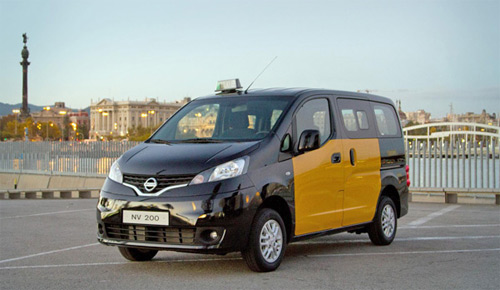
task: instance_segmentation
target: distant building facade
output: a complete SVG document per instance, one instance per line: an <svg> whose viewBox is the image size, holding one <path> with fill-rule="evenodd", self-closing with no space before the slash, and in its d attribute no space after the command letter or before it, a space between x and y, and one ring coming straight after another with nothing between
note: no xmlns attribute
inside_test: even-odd
<svg viewBox="0 0 500 290"><path fill-rule="evenodd" d="M423 124L430 123L431 113L424 112L426 111L422 109L415 112L405 112L408 123L410 121L414 123Z"/></svg>
<svg viewBox="0 0 500 290"><path fill-rule="evenodd" d="M150 98L143 101L116 101L108 99L104 99L90 105L90 139L97 139L103 136L108 136L112 135L119 136L127 136L129 129L140 126L145 127L156 127L172 116L181 106L190 101L190 98L185 98L184 100L170 103L164 102L157 102L155 98Z"/></svg>
<svg viewBox="0 0 500 290"><path fill-rule="evenodd" d="M491 114L488 114L484 108L480 114L476 114L472 112L468 112L464 114L448 114L447 116L447 120L451 122L464 122L475 123L488 124L492 124L496 125L497 121L497 117L495 113Z"/></svg>
<svg viewBox="0 0 500 290"><path fill-rule="evenodd" d="M87 112L82 110L74 111L72 109L65 107L65 102L56 102L54 106L50 106L44 107L42 111L30 114L35 122L40 123L44 123L53 124L59 128L62 132L64 129L64 120L66 116L72 129L73 130L68 131L66 137L71 139L75 137L75 131L79 128L84 128L89 129L90 121L89 116Z"/></svg>
<svg viewBox="0 0 500 290"><path fill-rule="evenodd" d="M65 102L56 102L53 106L49 106L45 107L41 112L31 113L31 116L35 122L42 123L50 123L55 125L62 130L64 123L64 117L73 111L70 109L65 107Z"/></svg>
<svg viewBox="0 0 500 290"><path fill-rule="evenodd" d="M80 111L73 112L69 112L68 114L70 123L75 124L76 124L77 127L84 127L88 129L89 129L90 122L90 118L88 113L87 112L83 110L78 110Z"/></svg>

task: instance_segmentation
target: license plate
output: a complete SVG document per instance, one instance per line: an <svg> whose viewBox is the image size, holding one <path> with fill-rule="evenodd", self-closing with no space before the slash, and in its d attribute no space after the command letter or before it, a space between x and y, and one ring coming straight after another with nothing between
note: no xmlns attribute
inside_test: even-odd
<svg viewBox="0 0 500 290"><path fill-rule="evenodd" d="M169 212L163 212L145 211L141 211L123 210L123 223L128 224L135 224L156 225L160 225L169 226Z"/></svg>

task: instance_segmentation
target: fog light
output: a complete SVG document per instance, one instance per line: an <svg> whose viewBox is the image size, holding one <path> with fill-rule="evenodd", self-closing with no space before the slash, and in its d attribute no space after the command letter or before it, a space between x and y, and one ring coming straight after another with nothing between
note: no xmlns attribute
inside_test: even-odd
<svg viewBox="0 0 500 290"><path fill-rule="evenodd" d="M216 240L218 237L218 235L216 231L212 231L209 236L212 240Z"/></svg>

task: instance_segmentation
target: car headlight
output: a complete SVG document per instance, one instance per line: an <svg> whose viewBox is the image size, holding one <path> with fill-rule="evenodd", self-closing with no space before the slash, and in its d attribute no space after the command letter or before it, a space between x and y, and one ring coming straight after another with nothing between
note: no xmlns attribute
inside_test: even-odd
<svg viewBox="0 0 500 290"><path fill-rule="evenodd" d="M225 163L200 173L194 177L190 183L190 185L199 184L209 182L222 180L235 177L241 175L245 173L248 166L248 157L243 157Z"/></svg>
<svg viewBox="0 0 500 290"><path fill-rule="evenodd" d="M118 164L118 160L116 160L112 165L108 176L110 179L116 182L121 183L123 182L123 176Z"/></svg>

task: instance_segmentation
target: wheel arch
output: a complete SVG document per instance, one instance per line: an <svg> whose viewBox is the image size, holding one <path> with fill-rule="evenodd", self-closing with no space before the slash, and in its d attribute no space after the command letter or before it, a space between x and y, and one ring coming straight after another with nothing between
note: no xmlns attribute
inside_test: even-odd
<svg viewBox="0 0 500 290"><path fill-rule="evenodd" d="M293 227L292 216L291 211L288 204L281 196L274 195L265 199L259 209L267 208L275 210L282 218L285 225L286 233L286 238L287 236L286 242L288 243L292 240Z"/></svg>
<svg viewBox="0 0 500 290"><path fill-rule="evenodd" d="M377 206L377 209L379 203L383 196L389 197L394 203L396 207L397 215L398 219L401 215L401 202L399 194L395 186L391 184L388 184L382 188Z"/></svg>

